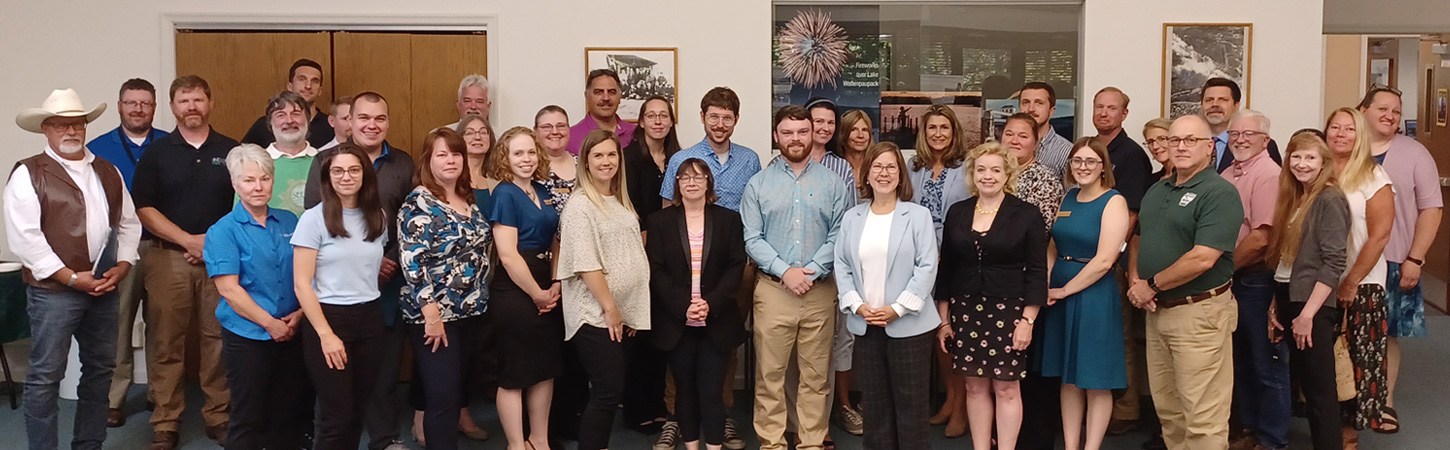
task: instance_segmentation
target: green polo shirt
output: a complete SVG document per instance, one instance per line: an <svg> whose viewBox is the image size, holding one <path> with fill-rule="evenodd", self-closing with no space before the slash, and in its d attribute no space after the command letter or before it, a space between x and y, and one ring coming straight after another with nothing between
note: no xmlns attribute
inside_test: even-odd
<svg viewBox="0 0 1450 450"><path fill-rule="evenodd" d="M1210 269L1184 285L1164 291L1157 296L1159 300L1178 298L1207 291L1229 282L1233 274L1233 252L1239 228L1244 220L1243 207L1236 188L1210 168L1201 171L1188 181L1178 185L1175 176L1159 181L1150 186L1142 201L1140 214L1139 275L1146 278L1153 276L1172 265L1195 246L1200 245L1224 251Z"/></svg>

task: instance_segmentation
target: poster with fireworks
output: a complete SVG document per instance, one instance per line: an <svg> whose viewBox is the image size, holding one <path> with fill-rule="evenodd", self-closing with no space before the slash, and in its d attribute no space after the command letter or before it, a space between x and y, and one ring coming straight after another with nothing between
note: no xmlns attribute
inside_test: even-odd
<svg viewBox="0 0 1450 450"><path fill-rule="evenodd" d="M879 36L879 20L855 20L840 23L832 18L837 14L848 14L857 18L874 17L879 13L874 7L849 6L824 8L781 5L776 8L776 30L775 34L772 111L789 104L803 105L810 99L818 97L829 99L836 104L840 113L859 109L867 114L878 133L880 129L879 110L882 82L889 54Z"/></svg>
<svg viewBox="0 0 1450 450"><path fill-rule="evenodd" d="M661 95L673 103L678 112L678 69L676 48L586 48L586 72L598 69L610 69L615 71L621 79L621 98L617 114L629 122L636 122L645 99L655 95Z"/></svg>
<svg viewBox="0 0 1450 450"><path fill-rule="evenodd" d="M1198 113L1202 86L1206 80L1216 77L1227 78L1236 82L1242 89L1245 109L1249 106L1251 59L1252 24L1202 24L1164 23L1163 62L1163 102L1161 114L1173 118Z"/></svg>

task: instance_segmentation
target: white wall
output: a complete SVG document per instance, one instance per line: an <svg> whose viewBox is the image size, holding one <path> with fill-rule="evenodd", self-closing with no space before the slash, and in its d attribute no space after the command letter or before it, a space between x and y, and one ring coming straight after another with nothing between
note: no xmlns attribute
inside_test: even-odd
<svg viewBox="0 0 1450 450"><path fill-rule="evenodd" d="M1219 23L1253 23L1250 87L1247 94L1250 107L1267 115L1273 122L1272 135L1281 142L1286 142L1290 133L1301 128L1318 126L1321 122L1323 46L1321 37L1323 0L1217 0L1209 7L1201 1L1175 0L1135 1L1126 0L1087 0L1084 6L1084 24L1081 81L1084 101L1079 103L1080 133L1094 134L1090 123L1091 97L1098 89L1112 84L1131 96L1130 113L1124 125L1134 138L1140 138L1142 125L1160 114L1162 79L1162 24L1168 22Z"/></svg>

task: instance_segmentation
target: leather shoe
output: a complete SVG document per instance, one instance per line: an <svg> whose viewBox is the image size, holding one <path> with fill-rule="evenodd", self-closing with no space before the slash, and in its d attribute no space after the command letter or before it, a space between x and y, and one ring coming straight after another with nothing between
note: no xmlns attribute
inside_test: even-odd
<svg viewBox="0 0 1450 450"><path fill-rule="evenodd" d="M1106 429L1106 434L1110 436L1114 436L1126 434L1140 429L1141 425L1138 420L1124 420L1112 419Z"/></svg>
<svg viewBox="0 0 1450 450"><path fill-rule="evenodd" d="M106 418L106 423L108 428L116 428L124 426L126 422L126 416L123 411L117 408L110 408L107 413Z"/></svg>
<svg viewBox="0 0 1450 450"><path fill-rule="evenodd" d="M179 438L177 433L173 431L157 431L153 433L153 437L148 447L148 450L173 450L177 447Z"/></svg>
<svg viewBox="0 0 1450 450"><path fill-rule="evenodd" d="M214 440L218 446L225 447L227 438L228 424L218 424L220 425L209 426L206 428L205 433L207 437Z"/></svg>

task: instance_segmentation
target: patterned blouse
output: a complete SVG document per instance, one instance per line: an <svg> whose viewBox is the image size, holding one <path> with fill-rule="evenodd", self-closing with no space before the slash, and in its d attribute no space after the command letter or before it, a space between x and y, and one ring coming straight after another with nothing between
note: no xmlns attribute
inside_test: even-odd
<svg viewBox="0 0 1450 450"><path fill-rule="evenodd" d="M946 205L943 196L943 187L946 172L944 169L938 177L929 177L923 182L924 192L920 197L922 206L927 208L933 218L934 222L940 223L943 221L947 208L951 205Z"/></svg>
<svg viewBox="0 0 1450 450"><path fill-rule="evenodd" d="M1022 169L1017 180L1016 191L1016 196L1037 207L1043 216L1046 229L1049 233L1060 209L1064 193L1063 181L1056 175L1054 170L1044 165L1039 161L1034 161Z"/></svg>
<svg viewBox="0 0 1450 450"><path fill-rule="evenodd" d="M605 323L600 305L578 274L601 270L625 326L637 330L650 330L651 310L649 284L650 273L648 260L644 250L637 217L613 196L605 196L599 208L586 195L579 193L572 198L560 219L561 240L557 263L557 275L563 280L561 306L564 315L565 339L571 339L582 324L605 329Z"/></svg>
<svg viewBox="0 0 1450 450"><path fill-rule="evenodd" d="M565 180L561 178L552 170L550 169L549 178L543 183L550 193L550 197L555 208L558 213L562 214L564 207L574 190L577 180Z"/></svg>
<svg viewBox="0 0 1450 450"><path fill-rule="evenodd" d="M486 310L488 293L485 276L489 269L489 249L492 243L491 228L484 215L475 204L470 203L470 213L465 217L422 186L418 186L410 193L402 204L398 217L401 265L407 284L401 291L403 300L400 304L404 318L411 324L423 324L421 308L428 303L438 303L442 321L449 322L482 314Z"/></svg>

